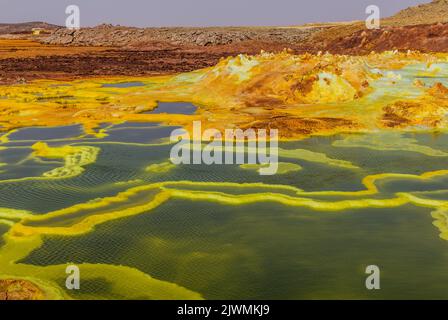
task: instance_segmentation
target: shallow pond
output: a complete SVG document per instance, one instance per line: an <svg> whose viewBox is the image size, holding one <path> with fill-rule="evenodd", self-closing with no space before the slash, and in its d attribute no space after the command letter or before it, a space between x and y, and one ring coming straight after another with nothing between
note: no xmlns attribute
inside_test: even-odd
<svg viewBox="0 0 448 320"><path fill-rule="evenodd" d="M0 152L0 176L1 182L0 207L26 211L45 218L25 223L32 227L70 227L89 217L108 214L113 211L130 212L149 202L159 192L174 191L183 196L174 196L156 207L118 219L112 218L104 221L86 233L71 236L62 232L43 237L43 244L18 261L30 268L29 274L38 274L39 268L70 263L86 263L132 267L160 280L176 284L210 299L409 299L448 298L448 241L441 239L431 214L436 209L411 202L387 205L383 201L404 193L427 199L447 201L448 176L442 174L426 179L419 179L420 174L448 169L448 135L400 134L362 136L344 135L311 138L301 141L280 143L285 156L280 153L280 161L300 165L301 170L270 176L260 176L256 171L244 169L236 165L168 165L171 145L160 142L175 128L128 123L108 127L108 136L101 139L79 136L77 127L19 129ZM67 159L41 159L31 156L31 144L44 140L51 146L93 146L100 149L94 162L84 166L78 175L62 179L45 177L45 172L63 166ZM127 298L114 292L113 284L117 276L104 272L101 278L89 279L74 298ZM164 188L138 191L127 199L119 199L101 208L90 206L100 198L111 197L132 188L169 182ZM376 264L381 269L381 290L371 291L365 289L365 267ZM369 194L355 194L367 188L363 181L364 177L392 173L406 175L384 177L376 181L377 191ZM74 206L84 204L84 208L45 219L46 214ZM239 200L239 204L203 198L203 194ZM160 104L161 111L183 109L186 105ZM64 288L64 275L51 279ZM312 207L299 202L304 198L320 207ZM311 152L315 156L303 158L304 150ZM0 235L8 228L0 223ZM295 204L287 203L282 199L300 201Z"/></svg>

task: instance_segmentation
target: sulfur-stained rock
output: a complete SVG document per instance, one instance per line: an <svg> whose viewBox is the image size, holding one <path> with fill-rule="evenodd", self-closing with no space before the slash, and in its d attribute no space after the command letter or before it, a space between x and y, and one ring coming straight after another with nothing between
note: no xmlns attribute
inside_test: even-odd
<svg viewBox="0 0 448 320"><path fill-rule="evenodd" d="M44 294L40 288L33 283L29 281L25 280L11 279L2 279L0 282L0 300L37 300L44 299Z"/></svg>
<svg viewBox="0 0 448 320"><path fill-rule="evenodd" d="M416 126L431 128L441 128L446 126L446 122L445 115L448 109L447 106L441 105L435 101L426 101L398 101L383 108L383 114L381 120L382 126L390 128L404 128Z"/></svg>
<svg viewBox="0 0 448 320"><path fill-rule="evenodd" d="M448 96L448 88L445 87L442 83L438 82L437 81L428 91L428 93L433 96L443 98Z"/></svg>

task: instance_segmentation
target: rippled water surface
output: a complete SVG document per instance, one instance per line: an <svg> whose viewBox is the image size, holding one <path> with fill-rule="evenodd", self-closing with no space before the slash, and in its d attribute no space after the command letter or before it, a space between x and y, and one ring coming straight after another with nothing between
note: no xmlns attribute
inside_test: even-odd
<svg viewBox="0 0 448 320"><path fill-rule="evenodd" d="M170 166L168 158L172 146L163 142L174 128L142 123L124 123L109 127L107 137L100 139L81 135L78 126L51 128L30 128L18 130L0 150L0 208L23 210L42 219L29 219L22 224L42 233L42 243L16 262L24 265L23 272L36 276L42 268L70 263L85 263L131 267L164 282L173 283L209 299L295 299L356 298L368 299L391 298L448 298L448 242L439 236L444 230L432 224L438 220L431 214L447 203L448 174L441 171L448 169L448 135L439 134L341 135L330 137L316 137L294 142L281 143L280 162L299 164L302 170L262 177L254 170L243 169L237 165L188 165ZM82 166L82 173L71 176L49 178L46 173L67 163L67 159L33 156L33 144L43 140L51 147L75 146L95 146L99 152L94 162ZM89 277L74 298L127 298L126 294L118 295L113 286L117 276L108 271L99 276ZM365 267L376 264L381 270L381 291L368 291L365 287ZM97 208L91 203L131 189L151 185L157 187L137 191L125 199L117 200ZM87 218L111 215L88 230L76 233L74 227ZM134 214L134 210L149 203L159 195L169 193L170 197L154 207ZM378 176L375 183L377 189L366 193L356 193L370 188L364 179L369 176ZM64 273L59 278L48 274L48 280L64 288ZM82 204L89 204L82 208L57 214L53 213ZM0 222L0 235L4 235L12 226ZM439 202L426 204L409 196ZM312 157L305 158L303 150L312 151ZM439 172L424 178L420 176L429 172ZM119 217L120 212L130 212L128 216ZM325 161L316 154L326 155Z"/></svg>

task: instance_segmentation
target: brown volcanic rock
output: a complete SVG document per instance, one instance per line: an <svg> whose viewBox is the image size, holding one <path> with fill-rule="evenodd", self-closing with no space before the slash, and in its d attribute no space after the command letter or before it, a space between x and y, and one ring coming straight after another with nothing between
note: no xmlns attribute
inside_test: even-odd
<svg viewBox="0 0 448 320"><path fill-rule="evenodd" d="M93 28L83 28L75 31L64 28L60 28L47 38L43 39L43 43L57 45L96 46L131 47L140 46L145 43L160 42L165 42L172 45L181 46L215 46L235 44L247 41L264 41L277 43L281 42L286 43L297 43L303 41L311 34L321 29L321 27L281 28L270 28L266 27L260 28L233 27L213 28L135 28L107 25L101 25Z"/></svg>
<svg viewBox="0 0 448 320"><path fill-rule="evenodd" d="M140 48L151 47L155 42L165 48L176 47L206 47L210 48L222 46L237 46L248 42L263 43L263 50L270 51L281 43L299 52L306 52L328 51L338 53L360 54L367 53L372 50L379 51L395 49L405 50L438 51L446 51L448 47L447 40L448 0L435 0L430 3L404 9L392 17L386 18L381 21L382 28L378 30L367 30L363 21L340 23L313 24L297 27L218 27L196 28L179 27L165 28L139 28L116 26L105 24L91 28L82 28L75 31L64 28L59 28L49 36L39 40L46 44L80 46L101 46L125 48ZM245 49L240 53L248 53Z"/></svg>
<svg viewBox="0 0 448 320"><path fill-rule="evenodd" d="M430 3L416 6L405 9L399 12L395 15L381 20L381 29L377 30L368 30L365 25L365 21L357 21L350 23L341 23L322 30L313 34L308 42L308 47L318 48L323 51L328 51L336 53L359 54L367 53L371 50L379 51L395 49L408 50L406 49L428 51L446 51L448 47L446 36L446 27L445 23L448 23L448 0L435 0Z"/></svg>
<svg viewBox="0 0 448 320"><path fill-rule="evenodd" d="M31 282L24 280L9 279L0 280L0 300L34 300L43 299L44 295L42 291L34 284Z"/></svg>
<svg viewBox="0 0 448 320"><path fill-rule="evenodd" d="M366 54L374 51L379 52L387 50L418 50L424 52L448 52L448 24L439 23L430 25L417 25L401 27L387 27L376 30L367 30L358 31L351 35L346 37L342 37L327 45L326 50L337 53L358 54Z"/></svg>

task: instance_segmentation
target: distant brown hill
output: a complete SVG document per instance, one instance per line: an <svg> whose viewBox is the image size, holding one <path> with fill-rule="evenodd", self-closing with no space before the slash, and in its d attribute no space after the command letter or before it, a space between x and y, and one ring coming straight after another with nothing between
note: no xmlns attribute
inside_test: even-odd
<svg viewBox="0 0 448 320"><path fill-rule="evenodd" d="M357 31L350 35L338 38L328 43L323 49L333 53L356 54L367 54L373 51L377 52L381 52L389 50L398 50L402 51L413 50L417 50L423 52L448 52L448 23L435 23L431 24L424 24L404 26L387 26L377 30L368 30L366 29Z"/></svg>
<svg viewBox="0 0 448 320"><path fill-rule="evenodd" d="M47 30L54 30L58 28L59 28L59 26L42 22L27 22L23 23L0 23L0 35L9 34L26 34L31 33L33 28L41 28Z"/></svg>
<svg viewBox="0 0 448 320"><path fill-rule="evenodd" d="M388 18L384 21L387 25L400 26L410 25L425 24L431 24L441 22L448 22L448 0L433 0L432 2L415 6L402 10L392 17Z"/></svg>

